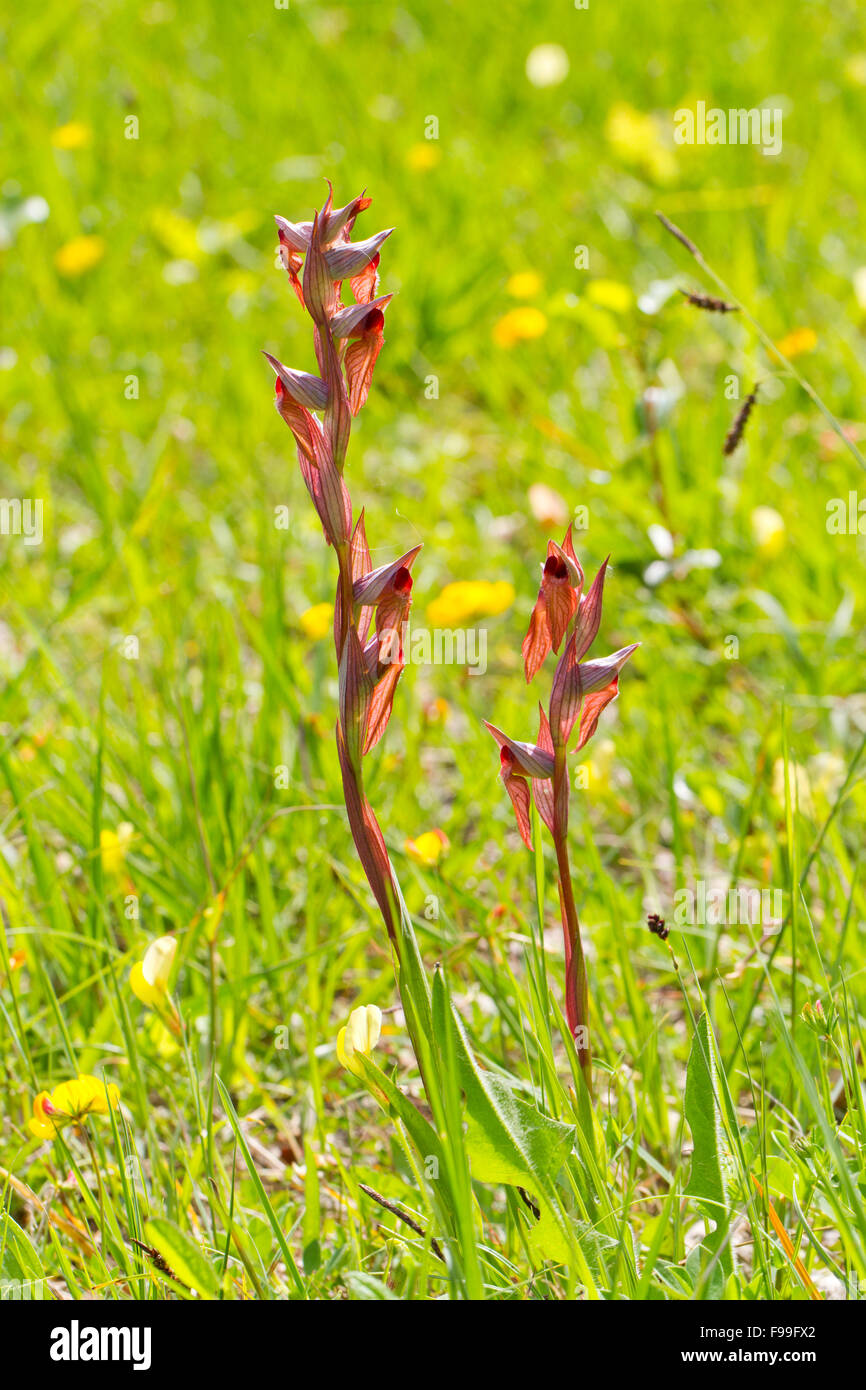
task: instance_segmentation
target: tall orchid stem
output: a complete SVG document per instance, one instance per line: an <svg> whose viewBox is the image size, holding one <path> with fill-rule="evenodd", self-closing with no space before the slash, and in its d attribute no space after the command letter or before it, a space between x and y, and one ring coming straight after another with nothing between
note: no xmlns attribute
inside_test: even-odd
<svg viewBox="0 0 866 1390"><path fill-rule="evenodd" d="M554 775L555 831L553 836L557 860L560 900L566 955L566 1009L567 1019L574 1038L580 1064L588 1092L592 1096L592 1062L589 1038L589 1010L587 973L579 920L574 897L567 843L567 821L568 773L565 747L557 751ZM560 815L560 807L565 808L564 814Z"/></svg>
<svg viewBox="0 0 866 1390"><path fill-rule="evenodd" d="M343 612L343 642L354 620L353 584L349 543L341 542L337 547L337 552L339 567L339 579ZM338 662L343 651L337 653Z"/></svg>

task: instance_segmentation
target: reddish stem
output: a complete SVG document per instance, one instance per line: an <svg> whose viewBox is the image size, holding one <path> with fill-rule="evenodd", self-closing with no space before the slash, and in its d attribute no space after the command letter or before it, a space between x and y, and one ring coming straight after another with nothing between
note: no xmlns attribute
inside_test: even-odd
<svg viewBox="0 0 866 1390"><path fill-rule="evenodd" d="M580 1064L589 1093L592 1094L591 1049L589 1039L589 1020L588 983L578 915L574 898L567 843L568 772L564 744L557 749L554 773L554 842L557 860L561 914L564 935L566 966L566 1015L570 1029L574 1038Z"/></svg>

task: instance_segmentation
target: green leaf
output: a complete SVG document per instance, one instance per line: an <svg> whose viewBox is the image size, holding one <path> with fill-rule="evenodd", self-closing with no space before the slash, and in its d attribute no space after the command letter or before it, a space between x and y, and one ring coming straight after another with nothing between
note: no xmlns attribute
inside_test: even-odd
<svg viewBox="0 0 866 1390"><path fill-rule="evenodd" d="M50 1296L45 1279L45 1273L39 1258L27 1235L8 1213L0 1212L0 1300L44 1301Z"/></svg>
<svg viewBox="0 0 866 1390"><path fill-rule="evenodd" d="M614 1265L621 1240L596 1230L588 1223L568 1216L567 1220L575 1239L579 1244L595 1282L606 1285L610 1278L607 1267L606 1256ZM536 1258L566 1265L572 1256L572 1249L553 1213L548 1207L544 1206L539 1219L528 1235L528 1244Z"/></svg>
<svg viewBox="0 0 866 1390"><path fill-rule="evenodd" d="M548 1117L529 1104L517 1098L508 1084L491 1070L481 1070L471 1051L462 1022L451 1004L442 970L436 972L433 990L434 1031L442 1046L446 1029L450 1031L465 1098L467 1117L467 1150L470 1156L473 1177L483 1182L528 1186L545 1193L561 1167L574 1141L574 1128Z"/></svg>
<svg viewBox="0 0 866 1390"><path fill-rule="evenodd" d="M144 1223L144 1238L162 1257L170 1268L177 1280L195 1291L204 1299L215 1300L219 1295L219 1285L215 1270L194 1241L171 1222L164 1218L154 1218Z"/></svg>
<svg viewBox="0 0 866 1390"><path fill-rule="evenodd" d="M305 1288L295 1261L287 1241L278 1217L269 1199L252 1157L236 1111L228 1091L221 1079L217 1075L216 1082L228 1119L236 1138L250 1177L258 1195L265 1215L275 1236L288 1273L294 1284L297 1292L301 1297L305 1297Z"/></svg>
<svg viewBox="0 0 866 1390"><path fill-rule="evenodd" d="M304 1135L305 1172L305 1198L302 1230L304 1271L309 1275L319 1268L321 1261L320 1226L321 1222L320 1199L320 1191L315 1151L309 1135Z"/></svg>
<svg viewBox="0 0 866 1390"><path fill-rule="evenodd" d="M362 1078L370 1091L388 1111L392 1118L401 1121L414 1144L425 1170L432 1160L432 1171L437 1174L441 1190L449 1206L454 1206L447 1180L447 1168L440 1139L425 1117L410 1100L372 1059L363 1054L356 1054L356 1061L362 1071Z"/></svg>
<svg viewBox="0 0 866 1390"><path fill-rule="evenodd" d="M733 1256L726 1238L730 1222L730 1208L725 1177L725 1166L729 1162L718 1102L718 1078L714 1041L707 1013L699 1019L688 1062L685 1097L685 1117L691 1130L694 1147L691 1170L686 1193L695 1198L708 1223L714 1225L705 1238L704 1247L712 1253L720 1252L719 1261L726 1275L733 1271Z"/></svg>
<svg viewBox="0 0 866 1390"><path fill-rule="evenodd" d="M460 1086L464 1094L467 1127L465 1144L474 1180L530 1188L538 1199L544 1223L539 1244L544 1247L544 1257L573 1264L591 1299L598 1296L595 1279L582 1247L581 1235L562 1208L555 1179L575 1141L575 1128L550 1118L517 1097L505 1080L492 1071L480 1068L471 1050L463 1024L452 1003L442 969L436 969L432 994L434 1034L441 1056L452 1055L458 1069Z"/></svg>
<svg viewBox="0 0 866 1390"><path fill-rule="evenodd" d="M345 1277L346 1283L355 1299L366 1301L401 1301L383 1282L372 1275L359 1271L352 1271L347 1273Z"/></svg>

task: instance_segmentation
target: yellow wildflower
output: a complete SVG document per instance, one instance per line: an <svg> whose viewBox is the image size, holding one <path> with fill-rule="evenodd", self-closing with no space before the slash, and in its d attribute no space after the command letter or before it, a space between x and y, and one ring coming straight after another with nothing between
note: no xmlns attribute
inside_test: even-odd
<svg viewBox="0 0 866 1390"><path fill-rule="evenodd" d="M333 617L333 606L327 602L323 602L310 607L300 615L299 623L304 634L312 640L321 640L331 631Z"/></svg>
<svg viewBox="0 0 866 1390"><path fill-rule="evenodd" d="M362 1073L355 1059L357 1054L370 1057L381 1033L382 1017L381 1011L376 1005L366 1005L353 1010L350 1015L348 1024L339 1031L336 1046L337 1056L342 1065L358 1076Z"/></svg>
<svg viewBox="0 0 866 1390"><path fill-rule="evenodd" d="M844 72L846 76L855 86L866 86L866 53L860 52L849 56L844 65Z"/></svg>
<svg viewBox="0 0 866 1390"><path fill-rule="evenodd" d="M194 262L200 260L203 254L196 224L186 217L164 207L155 207L149 214L149 225L154 236L172 258Z"/></svg>
<svg viewBox="0 0 866 1390"><path fill-rule="evenodd" d="M100 832L100 850L103 871L109 874L119 874L124 865L128 849L134 837L134 826L128 822L121 822L116 831L104 828Z"/></svg>
<svg viewBox="0 0 866 1390"><path fill-rule="evenodd" d="M167 993L170 974L177 948L177 941L175 937L166 935L152 942L145 953L143 960L134 965L130 973L129 983L133 992L142 1003L151 1008L157 1007L163 1000Z"/></svg>
<svg viewBox="0 0 866 1390"><path fill-rule="evenodd" d="M494 616L503 612L512 604L515 598L515 588L507 581L490 582L486 581L458 581L446 585L438 596L427 606L426 613L431 624L437 627L451 627L471 618L482 616Z"/></svg>
<svg viewBox="0 0 866 1390"><path fill-rule="evenodd" d="M802 327L793 330L776 343L779 352L790 359L811 351L816 347L818 340L816 332L812 329L807 327Z"/></svg>
<svg viewBox="0 0 866 1390"><path fill-rule="evenodd" d="M86 235L74 238L59 248L55 255L55 265L59 273L66 278L75 278L85 273L101 261L106 251L106 242L101 236Z"/></svg>
<svg viewBox="0 0 866 1390"><path fill-rule="evenodd" d="M91 1075L79 1075L76 1079L58 1084L52 1093L43 1090L34 1098L34 1114L28 1126L32 1134L41 1139L53 1140L59 1128L69 1123L80 1121L92 1114L107 1114L110 1106L115 1109L119 1104L119 1090L112 1082L106 1085L101 1078Z"/></svg>
<svg viewBox="0 0 866 1390"><path fill-rule="evenodd" d="M408 151L406 157L406 163L409 169L414 172L425 172L434 168L439 164L441 157L440 151L435 142L429 141L423 141L412 146Z"/></svg>
<svg viewBox="0 0 866 1390"><path fill-rule="evenodd" d="M450 847L448 839L440 829L424 832L415 839L406 839L404 846L405 850L409 857L425 867L431 868L436 866L443 854L447 852Z"/></svg>
<svg viewBox="0 0 866 1390"><path fill-rule="evenodd" d="M55 129L51 137L51 142L54 147L63 150L74 150L82 148L89 144L91 139L91 128L81 121L72 121Z"/></svg>
<svg viewBox="0 0 866 1390"><path fill-rule="evenodd" d="M659 183L668 183L677 178L678 166L674 153L667 142L668 136L666 125L656 116L641 112L626 102L617 102L610 108L605 125L605 136L618 157L626 164L640 169Z"/></svg>
<svg viewBox="0 0 866 1390"><path fill-rule="evenodd" d="M512 275L506 283L506 292L514 298L523 299L528 299L537 295L542 290L542 279L535 271L527 270Z"/></svg>
<svg viewBox="0 0 866 1390"><path fill-rule="evenodd" d="M546 332L548 321L544 313L530 305L510 310L498 320L493 329L493 337L498 346L511 347L520 341L537 339Z"/></svg>
<svg viewBox="0 0 866 1390"><path fill-rule="evenodd" d="M752 511L750 520L752 533L758 552L766 558L773 558L783 550L785 545L785 523L779 512L769 506L759 506Z"/></svg>
<svg viewBox="0 0 866 1390"><path fill-rule="evenodd" d="M590 281L586 289L586 297L592 303L616 313L626 313L633 305L633 294L628 285L618 281L602 278Z"/></svg>

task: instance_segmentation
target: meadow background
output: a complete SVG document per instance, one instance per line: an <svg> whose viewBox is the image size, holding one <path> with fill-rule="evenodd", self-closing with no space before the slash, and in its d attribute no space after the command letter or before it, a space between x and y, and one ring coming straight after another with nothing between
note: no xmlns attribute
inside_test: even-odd
<svg viewBox="0 0 866 1390"><path fill-rule="evenodd" d="M744 315L711 316L686 306L675 288L713 288L652 215L658 207L683 227L864 449L866 31L855 3L637 5L362 3L49 3L20 11L2 39L0 495L44 499L43 544L0 536L0 1149L3 1273L64 1297L487 1297L852 1298L866 1273L866 1115L861 1094L865 887L857 874L866 806L863 537L827 532L827 502L866 489L861 463L789 376L771 382L732 458L721 447L738 405L724 391L733 374L742 397L775 367ZM409 665L370 784L429 969L440 960L478 1055L530 1088L549 1062L544 1106L574 1124L574 1086L555 1026L545 1035L533 989L542 941L554 999L563 987L558 911L549 882L539 935L533 863L518 841L483 718L531 739L538 695L524 686L519 653L548 536L585 507L577 548L588 573L613 554L598 653L642 641L588 753L572 816L572 859L594 998L599 1174L594 1206L571 1180L592 1278L565 1272L530 1240L533 1209L512 1189L476 1185L472 1283L464 1237L439 1261L433 1210L392 1124L334 1056L335 1035L355 1004L396 1005L391 960L346 828L333 735L337 683L319 606L332 602L334 565L308 502L260 348L310 371L309 328L275 259L274 213L301 220L321 203L326 176L340 204L365 187L375 200L357 235L396 226L382 258L382 290L396 292L369 402L353 433L348 479L378 563L423 540L415 575L415 625L485 628L488 670ZM693 1139L682 1106L693 1019L708 1009L729 1093L731 1276L701 1257L702 1216L686 1193ZM664 945L645 928L650 910L672 920L676 892L699 884L782 890L784 930L701 924ZM65 1145L38 1142L26 1129L36 1092L91 1071L117 1082L124 1108ZM697 102L784 111L783 151L673 144L673 112ZM129 968L164 933L180 943L171 987L187 1029L182 1045L128 989ZM419 1092L399 1013L389 1012L377 1056L407 1091ZM131 1241L173 1249L173 1283ZM559 45L562 56L529 78L526 58L539 44ZM438 857L406 844L435 829L449 841ZM364 1192L362 1182L413 1217L420 1234ZM235 1110L211 1081L212 1056ZM465 580L499 587L445 592Z"/></svg>

